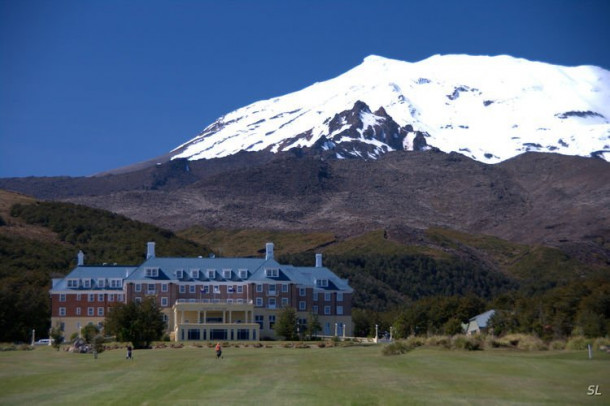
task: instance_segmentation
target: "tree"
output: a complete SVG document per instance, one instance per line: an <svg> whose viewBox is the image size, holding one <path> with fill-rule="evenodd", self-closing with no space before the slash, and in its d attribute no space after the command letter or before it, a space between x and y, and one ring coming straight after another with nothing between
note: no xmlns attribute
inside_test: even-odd
<svg viewBox="0 0 610 406"><path fill-rule="evenodd" d="M165 328L165 324L161 310L157 305L154 298L150 297L141 302L133 302L126 304L118 304L111 309L105 321L105 330L107 334L115 335L118 341L131 342L135 348L148 348L152 342L161 338Z"/></svg>
<svg viewBox="0 0 610 406"><path fill-rule="evenodd" d="M60 348L60 347L64 340L63 333L59 324L58 324L50 330L50 337L52 341L52 345L58 352Z"/></svg>
<svg viewBox="0 0 610 406"><path fill-rule="evenodd" d="M100 333L100 329L96 326L91 323L89 323L81 329L81 335L86 342L88 344L92 344L94 340L95 337Z"/></svg>
<svg viewBox="0 0 610 406"><path fill-rule="evenodd" d="M318 315L314 313L310 313L308 320L307 329L306 333L310 338L315 337L320 330L322 330L322 328Z"/></svg>
<svg viewBox="0 0 610 406"><path fill-rule="evenodd" d="M277 335L282 337L286 340L292 340L296 339L297 317L296 310L291 307L285 307L279 311L277 320L274 326L274 329Z"/></svg>

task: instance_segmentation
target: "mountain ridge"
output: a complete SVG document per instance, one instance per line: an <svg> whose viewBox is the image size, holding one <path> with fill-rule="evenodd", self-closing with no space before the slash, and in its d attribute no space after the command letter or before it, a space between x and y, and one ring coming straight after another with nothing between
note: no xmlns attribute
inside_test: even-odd
<svg viewBox="0 0 610 406"><path fill-rule="evenodd" d="M293 148L313 148L321 146L320 139L334 139L335 146L343 141L352 144L352 154L345 154L346 147L336 153L337 158L362 157L375 160L382 153L406 148L379 141L376 151L371 154L370 139L363 137L336 138L337 127L329 128L328 124L336 114L350 110L354 106L364 102L372 111L382 111L404 131L407 127L426 135L427 144L446 152L458 152L484 163L497 163L527 151L550 152L583 156L596 156L610 161L610 72L594 66L565 67L505 56L436 55L422 61L412 63L375 56L366 57L362 63L339 76L282 96L256 102L226 114L208 126L198 135L170 152L172 159L183 158L191 160L217 158L243 151L287 151ZM361 130L365 132L369 127L368 122ZM396 128L390 136L400 134ZM353 149L356 140L360 148Z"/></svg>

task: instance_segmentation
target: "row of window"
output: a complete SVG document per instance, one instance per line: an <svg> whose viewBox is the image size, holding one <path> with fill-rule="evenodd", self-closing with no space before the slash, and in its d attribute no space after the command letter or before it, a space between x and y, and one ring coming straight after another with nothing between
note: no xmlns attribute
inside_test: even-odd
<svg viewBox="0 0 610 406"><path fill-rule="evenodd" d="M113 302L115 301L120 302L124 302L124 294L91 294L86 294L87 302L96 302L96 298L98 302L104 302L106 297L107 297L108 302ZM66 302L66 294L59 294L59 302ZM82 301L82 295L77 293L76 297L76 301Z"/></svg>
<svg viewBox="0 0 610 406"><path fill-rule="evenodd" d="M95 280L89 278L83 279L74 279L72 278L67 280L67 288L78 288L82 286L84 288L89 288L93 287L94 283L96 288L122 288L123 281L119 278L110 279L102 278L98 278Z"/></svg>
<svg viewBox="0 0 610 406"><path fill-rule="evenodd" d="M270 309L277 309L277 302L276 298L271 297L267 299L267 303L266 307ZM307 301L298 301L298 311L307 311ZM263 298L259 297L255 299L255 307L263 307L265 306ZM323 307L324 315L331 315L331 306L325 305ZM281 302L281 306L285 307L289 305L289 298L282 298ZM336 315L343 315L343 306L336 306ZM319 310L319 305L313 305L311 310L314 314L318 314Z"/></svg>
<svg viewBox="0 0 610 406"><path fill-rule="evenodd" d="M200 269L191 269L187 271L183 269L179 269L175 271L176 279L182 279L186 277L189 277L193 279L198 279L204 275L209 279L215 279L218 271L215 269L207 269L204 274ZM158 277L158 269L154 268L146 268L146 277ZM233 269L223 269L221 274L224 279L231 279L233 274ZM247 279L249 274L248 269L239 269L236 274L242 279Z"/></svg>
<svg viewBox="0 0 610 406"><path fill-rule="evenodd" d="M193 294L197 293L197 289L199 286L199 291L204 294L214 293L215 294L220 294L220 285L188 285L188 293ZM137 283L134 287L135 292L140 293L145 289L147 294L156 294L157 284L145 284ZM243 293L244 285L227 285L227 293ZM276 284L267 284L267 291L268 295L276 295L278 291ZM264 293L264 284L256 284L256 293ZM281 284L281 293L289 293L289 284ZM187 285L179 285L179 293L184 294L187 290ZM324 301L331 301L331 292L324 292ZM307 293L306 288L301 287L299 290L299 296L304 297ZM339 302L343 301L343 292L337 292L336 300ZM161 292L169 292L168 284L161 284ZM315 301L319 300L319 292L313 292L313 300Z"/></svg>
<svg viewBox="0 0 610 406"><path fill-rule="evenodd" d="M87 316L95 316L96 314L96 308L94 307L87 307ZM102 317L104 316L105 312L105 308L103 307L97 307L97 316ZM64 307L59 307L59 317L66 316L66 308ZM75 315L77 316L81 316L82 314L82 308L80 307L76 307L75 310Z"/></svg>

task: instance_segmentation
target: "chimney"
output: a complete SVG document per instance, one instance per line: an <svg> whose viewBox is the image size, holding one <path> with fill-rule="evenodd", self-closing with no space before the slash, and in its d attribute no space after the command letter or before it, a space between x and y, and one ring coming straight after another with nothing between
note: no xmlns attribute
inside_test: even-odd
<svg viewBox="0 0 610 406"><path fill-rule="evenodd" d="M77 266L83 266L84 264L84 258L85 256L81 249L78 253L77 256Z"/></svg>
<svg viewBox="0 0 610 406"><path fill-rule="evenodd" d="M274 252L273 254L274 248L274 244L270 242L266 244L266 254L265 259L268 260L273 259L274 257Z"/></svg>
<svg viewBox="0 0 610 406"><path fill-rule="evenodd" d="M147 245L147 254L146 258L148 259L156 257L155 256L155 242L148 242Z"/></svg>
<svg viewBox="0 0 610 406"><path fill-rule="evenodd" d="M317 268L321 268L322 266L322 255L321 253L317 253L315 256L315 267Z"/></svg>

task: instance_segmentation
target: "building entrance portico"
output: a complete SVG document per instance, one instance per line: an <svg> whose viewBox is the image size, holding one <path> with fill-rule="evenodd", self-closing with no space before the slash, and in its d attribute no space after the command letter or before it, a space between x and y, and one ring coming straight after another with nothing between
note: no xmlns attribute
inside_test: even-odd
<svg viewBox="0 0 610 406"><path fill-rule="evenodd" d="M174 317L174 341L181 341L259 341L259 324L254 322L254 306L252 302L246 303L217 302L213 303L192 300L186 301L178 300L173 307Z"/></svg>

